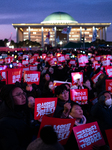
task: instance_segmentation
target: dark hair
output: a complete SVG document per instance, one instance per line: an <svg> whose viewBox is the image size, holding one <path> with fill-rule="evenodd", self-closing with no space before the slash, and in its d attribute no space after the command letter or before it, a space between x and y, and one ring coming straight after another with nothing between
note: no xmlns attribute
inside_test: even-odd
<svg viewBox="0 0 112 150"><path fill-rule="evenodd" d="M12 95L12 91L16 88L18 87L21 88L19 86L12 84L8 84L10 85L5 85L1 90L1 97L2 99L5 103L9 109L13 110L14 108L14 103Z"/></svg>
<svg viewBox="0 0 112 150"><path fill-rule="evenodd" d="M51 144L55 144L57 141L58 140L57 135L52 126L48 125L50 126L45 126L41 129L40 133L40 137L44 143L50 145Z"/></svg>
<svg viewBox="0 0 112 150"><path fill-rule="evenodd" d="M70 113L71 111L73 107L73 106L77 105L81 107L80 104L77 103L73 101L71 101L71 106Z"/></svg>
<svg viewBox="0 0 112 150"><path fill-rule="evenodd" d="M67 86L66 88L65 84L61 84L61 85L56 87L55 90L55 95L59 95L60 94L65 90L67 90Z"/></svg>
<svg viewBox="0 0 112 150"><path fill-rule="evenodd" d="M105 91L107 90L103 91L98 95L98 102L100 103L104 103L105 99L105 98L104 94L107 93L109 93L111 95L110 91Z"/></svg>

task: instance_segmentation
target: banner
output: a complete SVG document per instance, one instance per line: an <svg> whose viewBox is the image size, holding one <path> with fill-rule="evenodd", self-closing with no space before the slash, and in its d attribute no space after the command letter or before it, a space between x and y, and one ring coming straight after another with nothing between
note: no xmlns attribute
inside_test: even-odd
<svg viewBox="0 0 112 150"><path fill-rule="evenodd" d="M40 79L40 72L38 71L24 71L23 81L26 82L28 83L26 84L31 84L35 83L35 84L39 85Z"/></svg>
<svg viewBox="0 0 112 150"><path fill-rule="evenodd" d="M112 79L106 79L105 83L106 81L106 90L111 92L112 94Z"/></svg>
<svg viewBox="0 0 112 150"><path fill-rule="evenodd" d="M81 72L73 72L72 74L71 72L72 81L72 85L76 85L78 78L82 84L83 82L83 73Z"/></svg>
<svg viewBox="0 0 112 150"><path fill-rule="evenodd" d="M107 66L109 67L105 67L106 74L110 77L112 77L112 66Z"/></svg>
<svg viewBox="0 0 112 150"><path fill-rule="evenodd" d="M72 129L74 125L75 119L63 119L50 117L44 116L41 123L38 135L39 138L40 136L40 131L45 125L49 125L53 126L54 129L58 136L58 141L63 145L65 145L72 131Z"/></svg>
<svg viewBox="0 0 112 150"><path fill-rule="evenodd" d="M73 126L73 131L76 138L77 143L78 143L79 150L92 150L93 148L93 146L101 146L105 145L105 142L102 135L99 127L97 122L94 122L90 123L74 127Z"/></svg>
<svg viewBox="0 0 112 150"><path fill-rule="evenodd" d="M57 97L53 98L55 97L51 98L35 98L35 104L34 115L34 119L37 120L38 120L45 115L48 115L53 116L54 112L56 108L57 102Z"/></svg>
<svg viewBox="0 0 112 150"><path fill-rule="evenodd" d="M70 89L70 94L71 100L79 104L87 104L88 98L88 90L86 89Z"/></svg>
<svg viewBox="0 0 112 150"><path fill-rule="evenodd" d="M15 84L16 81L21 82L22 74L22 69L20 68L16 69L9 69L5 70L7 71L7 84Z"/></svg>
<svg viewBox="0 0 112 150"><path fill-rule="evenodd" d="M95 85L96 81L97 83L98 77L102 74L104 73L102 72L101 70L100 72L93 76L91 79Z"/></svg>

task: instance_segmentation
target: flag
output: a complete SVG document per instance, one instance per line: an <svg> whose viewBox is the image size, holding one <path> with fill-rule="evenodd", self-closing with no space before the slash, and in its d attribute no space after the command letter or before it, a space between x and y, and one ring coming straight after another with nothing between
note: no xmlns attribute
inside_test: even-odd
<svg viewBox="0 0 112 150"><path fill-rule="evenodd" d="M59 35L56 39L56 42L59 43L60 42L59 37Z"/></svg>
<svg viewBox="0 0 112 150"><path fill-rule="evenodd" d="M50 39L50 33L49 31L46 37L49 39Z"/></svg>
<svg viewBox="0 0 112 150"><path fill-rule="evenodd" d="M65 34L69 34L71 30L72 27L66 27L68 28L64 28L61 33Z"/></svg>
<svg viewBox="0 0 112 150"><path fill-rule="evenodd" d="M97 31L95 27L93 34L92 41L93 43L95 41L97 36Z"/></svg>
<svg viewBox="0 0 112 150"><path fill-rule="evenodd" d="M49 44L49 38L46 38L45 42L48 44Z"/></svg>

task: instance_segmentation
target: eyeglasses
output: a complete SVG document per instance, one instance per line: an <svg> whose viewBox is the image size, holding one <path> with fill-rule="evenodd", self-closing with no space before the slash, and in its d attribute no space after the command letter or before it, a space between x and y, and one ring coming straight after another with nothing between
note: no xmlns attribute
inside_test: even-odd
<svg viewBox="0 0 112 150"><path fill-rule="evenodd" d="M24 92L22 93L17 93L19 94L12 96L15 97L16 96L21 97L22 95L26 96L26 93Z"/></svg>

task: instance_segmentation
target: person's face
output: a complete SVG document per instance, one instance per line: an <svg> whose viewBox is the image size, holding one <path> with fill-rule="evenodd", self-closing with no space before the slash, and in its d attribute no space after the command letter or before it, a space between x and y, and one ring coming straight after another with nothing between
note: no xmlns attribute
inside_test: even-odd
<svg viewBox="0 0 112 150"><path fill-rule="evenodd" d="M34 109L35 102L35 98L31 96L29 97L28 98L28 107Z"/></svg>
<svg viewBox="0 0 112 150"><path fill-rule="evenodd" d="M70 113L70 114L73 118L80 119L83 117L83 111L81 107L77 105L74 105Z"/></svg>
<svg viewBox="0 0 112 150"><path fill-rule="evenodd" d="M111 95L108 93L104 93L105 98L105 102L106 100L111 98Z"/></svg>
<svg viewBox="0 0 112 150"><path fill-rule="evenodd" d="M69 91L65 90L60 94L58 95L58 99L59 98L64 101L68 101L69 99Z"/></svg>
<svg viewBox="0 0 112 150"><path fill-rule="evenodd" d="M25 94L21 88L17 87L12 91L12 94L15 106L16 105L24 105L26 102L26 98Z"/></svg>
<svg viewBox="0 0 112 150"><path fill-rule="evenodd" d="M45 80L48 81L50 80L50 78L49 74L46 74L45 76Z"/></svg>
<svg viewBox="0 0 112 150"><path fill-rule="evenodd" d="M30 84L29 83L26 87L27 92L28 91L32 91L32 85Z"/></svg>

